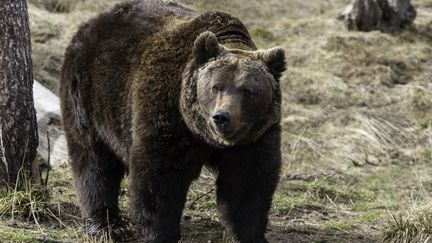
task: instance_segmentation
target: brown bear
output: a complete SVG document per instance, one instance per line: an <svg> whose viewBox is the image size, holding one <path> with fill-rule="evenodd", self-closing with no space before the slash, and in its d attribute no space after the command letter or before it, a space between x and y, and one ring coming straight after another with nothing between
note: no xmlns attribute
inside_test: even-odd
<svg viewBox="0 0 432 243"><path fill-rule="evenodd" d="M115 241L127 240L129 233L119 214L118 200L120 183L127 171L129 177L130 215L138 233L139 242L177 242L180 238L180 222L188 188L193 180L197 178L203 165L213 169L217 175L217 204L225 225L238 242L267 242L264 235L273 194L278 182L281 163L280 140L280 114L281 96L279 79L286 66L284 49L257 50L247 30L240 20L226 13L214 11L197 15L191 10L174 3L149 0L119 4L82 25L66 51L60 90L63 123L67 139L74 180L87 232L96 236L108 231Z"/></svg>

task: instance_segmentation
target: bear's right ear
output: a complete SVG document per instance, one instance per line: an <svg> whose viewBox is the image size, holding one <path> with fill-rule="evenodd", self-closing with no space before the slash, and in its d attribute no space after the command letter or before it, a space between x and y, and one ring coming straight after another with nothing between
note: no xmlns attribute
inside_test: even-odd
<svg viewBox="0 0 432 243"><path fill-rule="evenodd" d="M196 61L201 64L209 60L210 58L215 57L222 51L222 47L220 46L216 36L215 34L209 31L206 31L202 33L195 39L193 49L193 54Z"/></svg>
<svg viewBox="0 0 432 243"><path fill-rule="evenodd" d="M279 80L282 74L286 69L286 61L285 52L283 48L279 47L275 47L270 49L261 51L258 52L258 56L262 59L269 69L269 70L276 80Z"/></svg>

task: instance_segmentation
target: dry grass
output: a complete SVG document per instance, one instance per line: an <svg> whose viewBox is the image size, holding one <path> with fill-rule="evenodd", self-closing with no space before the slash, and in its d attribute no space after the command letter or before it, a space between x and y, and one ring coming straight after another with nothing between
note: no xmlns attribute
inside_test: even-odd
<svg viewBox="0 0 432 243"><path fill-rule="evenodd" d="M44 9L50 12L57 13L67 13L73 11L77 4L78 3L83 1L71 0L31 0L29 2L40 8Z"/></svg>
<svg viewBox="0 0 432 243"><path fill-rule="evenodd" d="M73 35L77 30L80 24L92 17L97 13L107 9L119 1L111 0L97 1L75 0L33 0L29 2L29 13L33 52L32 59L33 57L34 77L47 87L56 92L60 76L60 72L63 61L63 55L66 48Z"/></svg>
<svg viewBox="0 0 432 243"><path fill-rule="evenodd" d="M430 242L432 239L432 209L429 205L418 208L414 207L405 213L392 214L392 216L387 223L386 229L384 231L381 236L382 242L391 243L413 243Z"/></svg>

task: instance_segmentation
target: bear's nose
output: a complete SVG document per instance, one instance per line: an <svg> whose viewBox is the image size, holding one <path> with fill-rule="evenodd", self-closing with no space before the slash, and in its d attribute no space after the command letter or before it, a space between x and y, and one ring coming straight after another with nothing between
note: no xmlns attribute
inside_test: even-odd
<svg viewBox="0 0 432 243"><path fill-rule="evenodd" d="M212 117L214 122L217 126L219 130L223 130L226 128L230 121L230 115L228 111L223 110L221 111L217 111Z"/></svg>

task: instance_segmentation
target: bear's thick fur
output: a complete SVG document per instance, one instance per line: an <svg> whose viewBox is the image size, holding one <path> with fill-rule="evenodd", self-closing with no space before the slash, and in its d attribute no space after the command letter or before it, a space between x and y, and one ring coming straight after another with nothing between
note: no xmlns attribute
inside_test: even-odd
<svg viewBox="0 0 432 243"><path fill-rule="evenodd" d="M119 215L118 199L121 180L127 171L130 178L129 192L131 204L131 218L143 242L177 242L180 238L180 220L188 188L192 180L198 177L204 164L210 167L217 173L217 203L225 224L238 242L266 242L264 235L273 193L278 182L280 165L280 96L279 79L286 66L283 49L257 50L241 20L222 12L207 12L198 16L191 10L173 3L150 0L120 4L82 25L67 49L63 66L60 93L63 119L75 184L83 217L87 220L88 233L97 235L109 229L114 240L125 240L129 235Z"/></svg>

